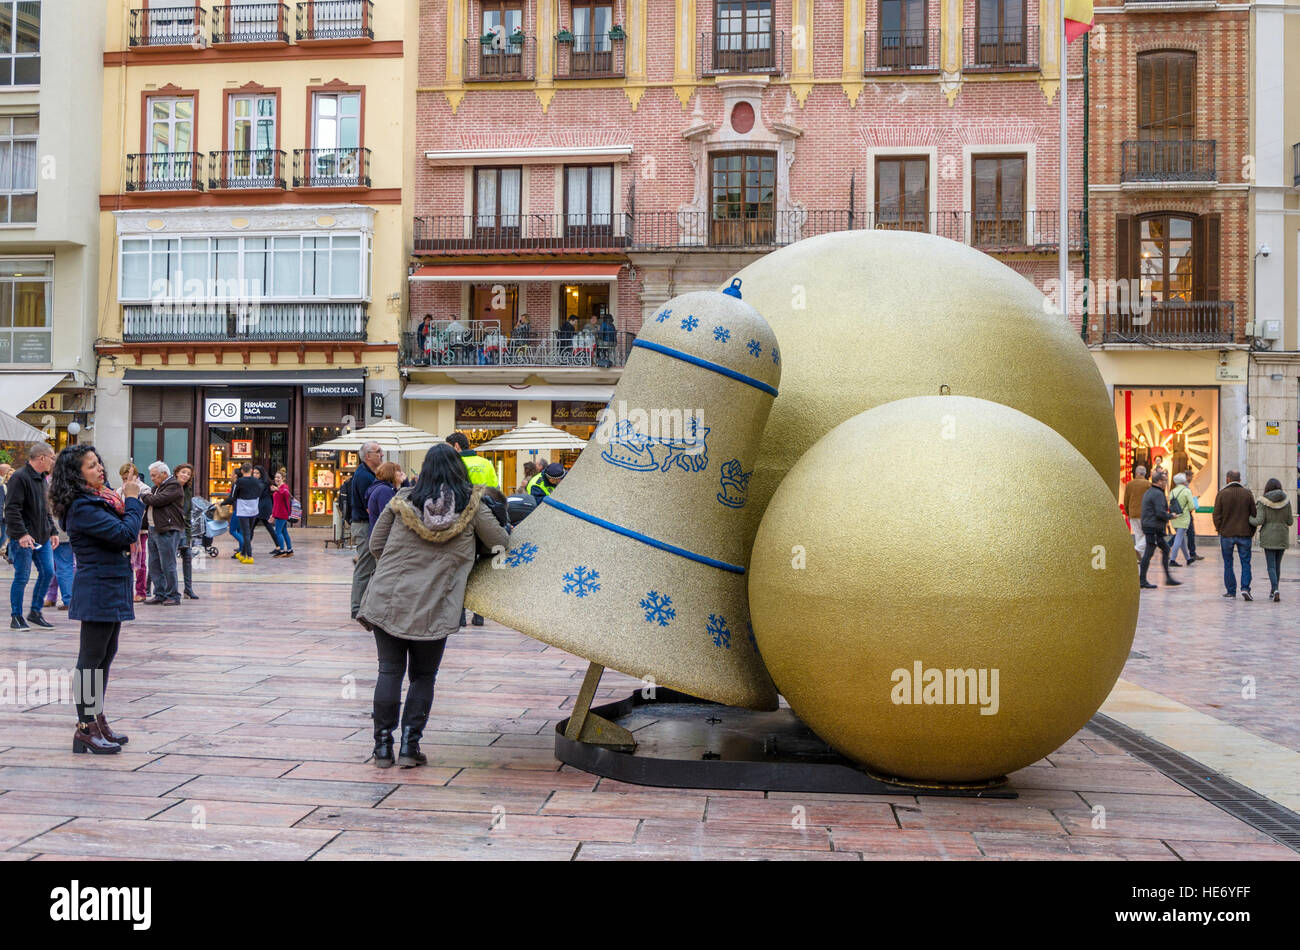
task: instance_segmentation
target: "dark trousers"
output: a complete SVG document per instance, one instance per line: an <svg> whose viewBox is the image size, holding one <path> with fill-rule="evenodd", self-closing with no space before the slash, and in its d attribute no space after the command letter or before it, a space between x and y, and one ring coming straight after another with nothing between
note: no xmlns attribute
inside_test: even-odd
<svg viewBox="0 0 1300 950"><path fill-rule="evenodd" d="M373 702L373 716L376 730L397 728L403 679L409 671L409 687L401 722L403 728L410 727L418 734L422 732L427 721L432 702L436 676L447 640L426 641L408 640L395 637L376 627L373 631L378 651L378 673Z"/></svg>
<svg viewBox="0 0 1300 950"><path fill-rule="evenodd" d="M186 544L182 541L180 549L180 555L182 563L183 591L186 594L193 594L192 577L193 546Z"/></svg>
<svg viewBox="0 0 1300 950"><path fill-rule="evenodd" d="M239 517L241 537L240 553L246 557L252 557L252 537L256 519L252 517Z"/></svg>
<svg viewBox="0 0 1300 950"><path fill-rule="evenodd" d="M1187 552L1193 560L1196 558L1196 534L1194 524L1194 515L1189 520L1186 536L1186 544Z"/></svg>
<svg viewBox="0 0 1300 950"><path fill-rule="evenodd" d="M1145 531L1146 547L1140 563L1140 579L1142 583L1147 583L1148 566L1157 547L1162 554L1162 565L1166 578L1170 578L1169 565L1169 551L1164 530L1158 531Z"/></svg>
<svg viewBox="0 0 1300 950"><path fill-rule="evenodd" d="M80 648L77 663L74 689L79 722L90 722L103 711L104 694L111 664L117 652L121 622L81 621Z"/></svg>
<svg viewBox="0 0 1300 950"><path fill-rule="evenodd" d="M1270 596L1279 590L1280 566L1284 549L1264 549L1267 570L1270 583Z"/></svg>

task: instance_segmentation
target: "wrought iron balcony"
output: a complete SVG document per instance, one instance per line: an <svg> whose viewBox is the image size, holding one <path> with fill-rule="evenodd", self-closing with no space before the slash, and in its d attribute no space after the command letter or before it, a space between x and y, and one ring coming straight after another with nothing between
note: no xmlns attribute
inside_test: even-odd
<svg viewBox="0 0 1300 950"><path fill-rule="evenodd" d="M416 217L414 221L414 249L416 253L471 251L571 250L627 247L631 236L631 216L627 214L603 214L580 215L558 214L528 214L511 216L435 215Z"/></svg>
<svg viewBox="0 0 1300 950"><path fill-rule="evenodd" d="M184 47L202 48L204 44L204 25L205 11L192 3L188 5L155 6L130 10L130 29L128 43L131 48Z"/></svg>
<svg viewBox="0 0 1300 950"><path fill-rule="evenodd" d="M374 39L373 21L374 16L372 0L311 0L297 3L297 41L351 40Z"/></svg>
<svg viewBox="0 0 1300 950"><path fill-rule="evenodd" d="M963 69L967 71L1007 71L1037 69L1038 63L1038 28L1018 27L988 27L970 28L963 30Z"/></svg>
<svg viewBox="0 0 1300 950"><path fill-rule="evenodd" d="M739 73L757 73L785 75L787 63L784 32L778 30L753 32L701 32L698 39L699 75L704 76Z"/></svg>
<svg viewBox="0 0 1300 950"><path fill-rule="evenodd" d="M214 45L235 44L289 43L289 5L282 3L241 3L227 2L214 5L211 38Z"/></svg>
<svg viewBox="0 0 1300 950"><path fill-rule="evenodd" d="M1149 313L1129 313L1107 312L1098 316L1103 320L1102 343L1232 343L1235 337L1234 303L1230 301L1212 301L1186 302L1178 301L1153 304Z"/></svg>
<svg viewBox="0 0 1300 950"><path fill-rule="evenodd" d="M864 35L864 74L870 75L889 73L938 73L940 68L941 30L900 30L866 31Z"/></svg>
<svg viewBox="0 0 1300 950"><path fill-rule="evenodd" d="M509 36L489 33L483 36L466 39L464 46L465 81L521 81L534 79L536 40L532 35L513 34Z"/></svg>
<svg viewBox="0 0 1300 950"><path fill-rule="evenodd" d="M571 40L565 41L556 40L555 65L555 78L573 79L622 77L625 71L624 60L624 42L622 38L612 39L606 34L587 35L571 34Z"/></svg>
<svg viewBox="0 0 1300 950"><path fill-rule="evenodd" d="M168 342L353 341L366 339L367 303L238 303L227 301L205 302L192 299L123 306L123 343Z"/></svg>
<svg viewBox="0 0 1300 950"><path fill-rule="evenodd" d="M348 148L293 150L294 163L293 188L345 188L370 187L370 150L366 148Z"/></svg>
<svg viewBox="0 0 1300 950"><path fill-rule="evenodd" d="M214 151L209 153L209 173L208 186L210 190L275 189L285 189L285 151L264 149L249 151Z"/></svg>
<svg viewBox="0 0 1300 950"><path fill-rule="evenodd" d="M519 366L612 368L624 366L635 334L615 331L612 336L589 331L567 334L556 331L533 329L524 334L508 327L503 330L500 321L435 321L428 332L421 330L402 333L399 355L401 365L414 367L483 366Z"/></svg>
<svg viewBox="0 0 1300 950"><path fill-rule="evenodd" d="M203 191L202 170L203 155L196 152L156 152L128 154L125 186L127 192L156 192Z"/></svg>
<svg viewBox="0 0 1300 950"><path fill-rule="evenodd" d="M1217 182L1216 157L1216 140L1188 140L1166 141L1123 141L1121 147L1121 182Z"/></svg>

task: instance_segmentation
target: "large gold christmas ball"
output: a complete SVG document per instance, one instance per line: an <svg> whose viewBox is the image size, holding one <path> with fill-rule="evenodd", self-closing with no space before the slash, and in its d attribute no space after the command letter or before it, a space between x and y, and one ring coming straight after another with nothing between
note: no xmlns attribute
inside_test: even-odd
<svg viewBox="0 0 1300 950"><path fill-rule="evenodd" d="M975 249L931 234L865 229L813 237L768 254L739 272L744 300L761 312L777 335L783 368L781 393L770 414L749 491L749 503L760 513L791 464L830 429L866 409L905 397L938 394L945 384L952 393L987 399L1020 409L1064 435L1117 493L1120 462L1112 406L1104 383L1084 342L1063 316L1046 312L1043 293L1010 267Z"/></svg>
<svg viewBox="0 0 1300 950"><path fill-rule="evenodd" d="M883 776L952 783L990 780L1030 764L1059 747L1083 726L1107 697L1127 659L1137 620L1139 592L1131 541L1108 487L1080 453L1053 429L1017 410L989 401L954 395L899 400L855 416L820 439L788 472L765 512L752 553L748 596L755 636L766 666L795 713L832 747Z"/></svg>

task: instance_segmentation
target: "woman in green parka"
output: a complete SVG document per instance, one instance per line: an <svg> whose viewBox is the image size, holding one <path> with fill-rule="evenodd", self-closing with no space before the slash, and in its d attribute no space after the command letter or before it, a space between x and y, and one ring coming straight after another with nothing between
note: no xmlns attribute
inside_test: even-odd
<svg viewBox="0 0 1300 950"><path fill-rule="evenodd" d="M1175 565L1177 556L1181 549L1184 556L1184 567L1193 563L1187 545L1187 533L1191 521L1194 504L1192 493L1186 484L1188 478L1183 472L1174 476L1175 485L1170 495L1170 508L1179 512L1168 524L1176 533L1171 547L1169 560L1171 565Z"/></svg>
<svg viewBox="0 0 1300 950"><path fill-rule="evenodd" d="M1290 541L1289 527L1293 524L1294 520L1291 504L1279 480L1273 477L1266 484L1264 494L1258 499L1256 514L1249 519L1251 526L1259 526L1259 542L1265 553L1267 570L1271 586L1271 601L1280 602L1279 587L1281 558Z"/></svg>

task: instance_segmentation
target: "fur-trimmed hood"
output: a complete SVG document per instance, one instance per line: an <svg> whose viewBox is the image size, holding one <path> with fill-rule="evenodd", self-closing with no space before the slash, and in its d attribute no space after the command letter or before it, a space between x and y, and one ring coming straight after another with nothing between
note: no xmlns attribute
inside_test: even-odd
<svg viewBox="0 0 1300 950"><path fill-rule="evenodd" d="M1285 507L1289 504L1289 499L1284 489L1278 489L1261 496L1258 500L1260 504L1273 509L1281 509Z"/></svg>
<svg viewBox="0 0 1300 950"><path fill-rule="evenodd" d="M403 490L388 503L405 526L422 539L431 543L445 543L459 536L471 525L480 506L484 486L475 486L466 507L448 528L437 530L431 529L423 521L422 514L408 500L409 490Z"/></svg>

